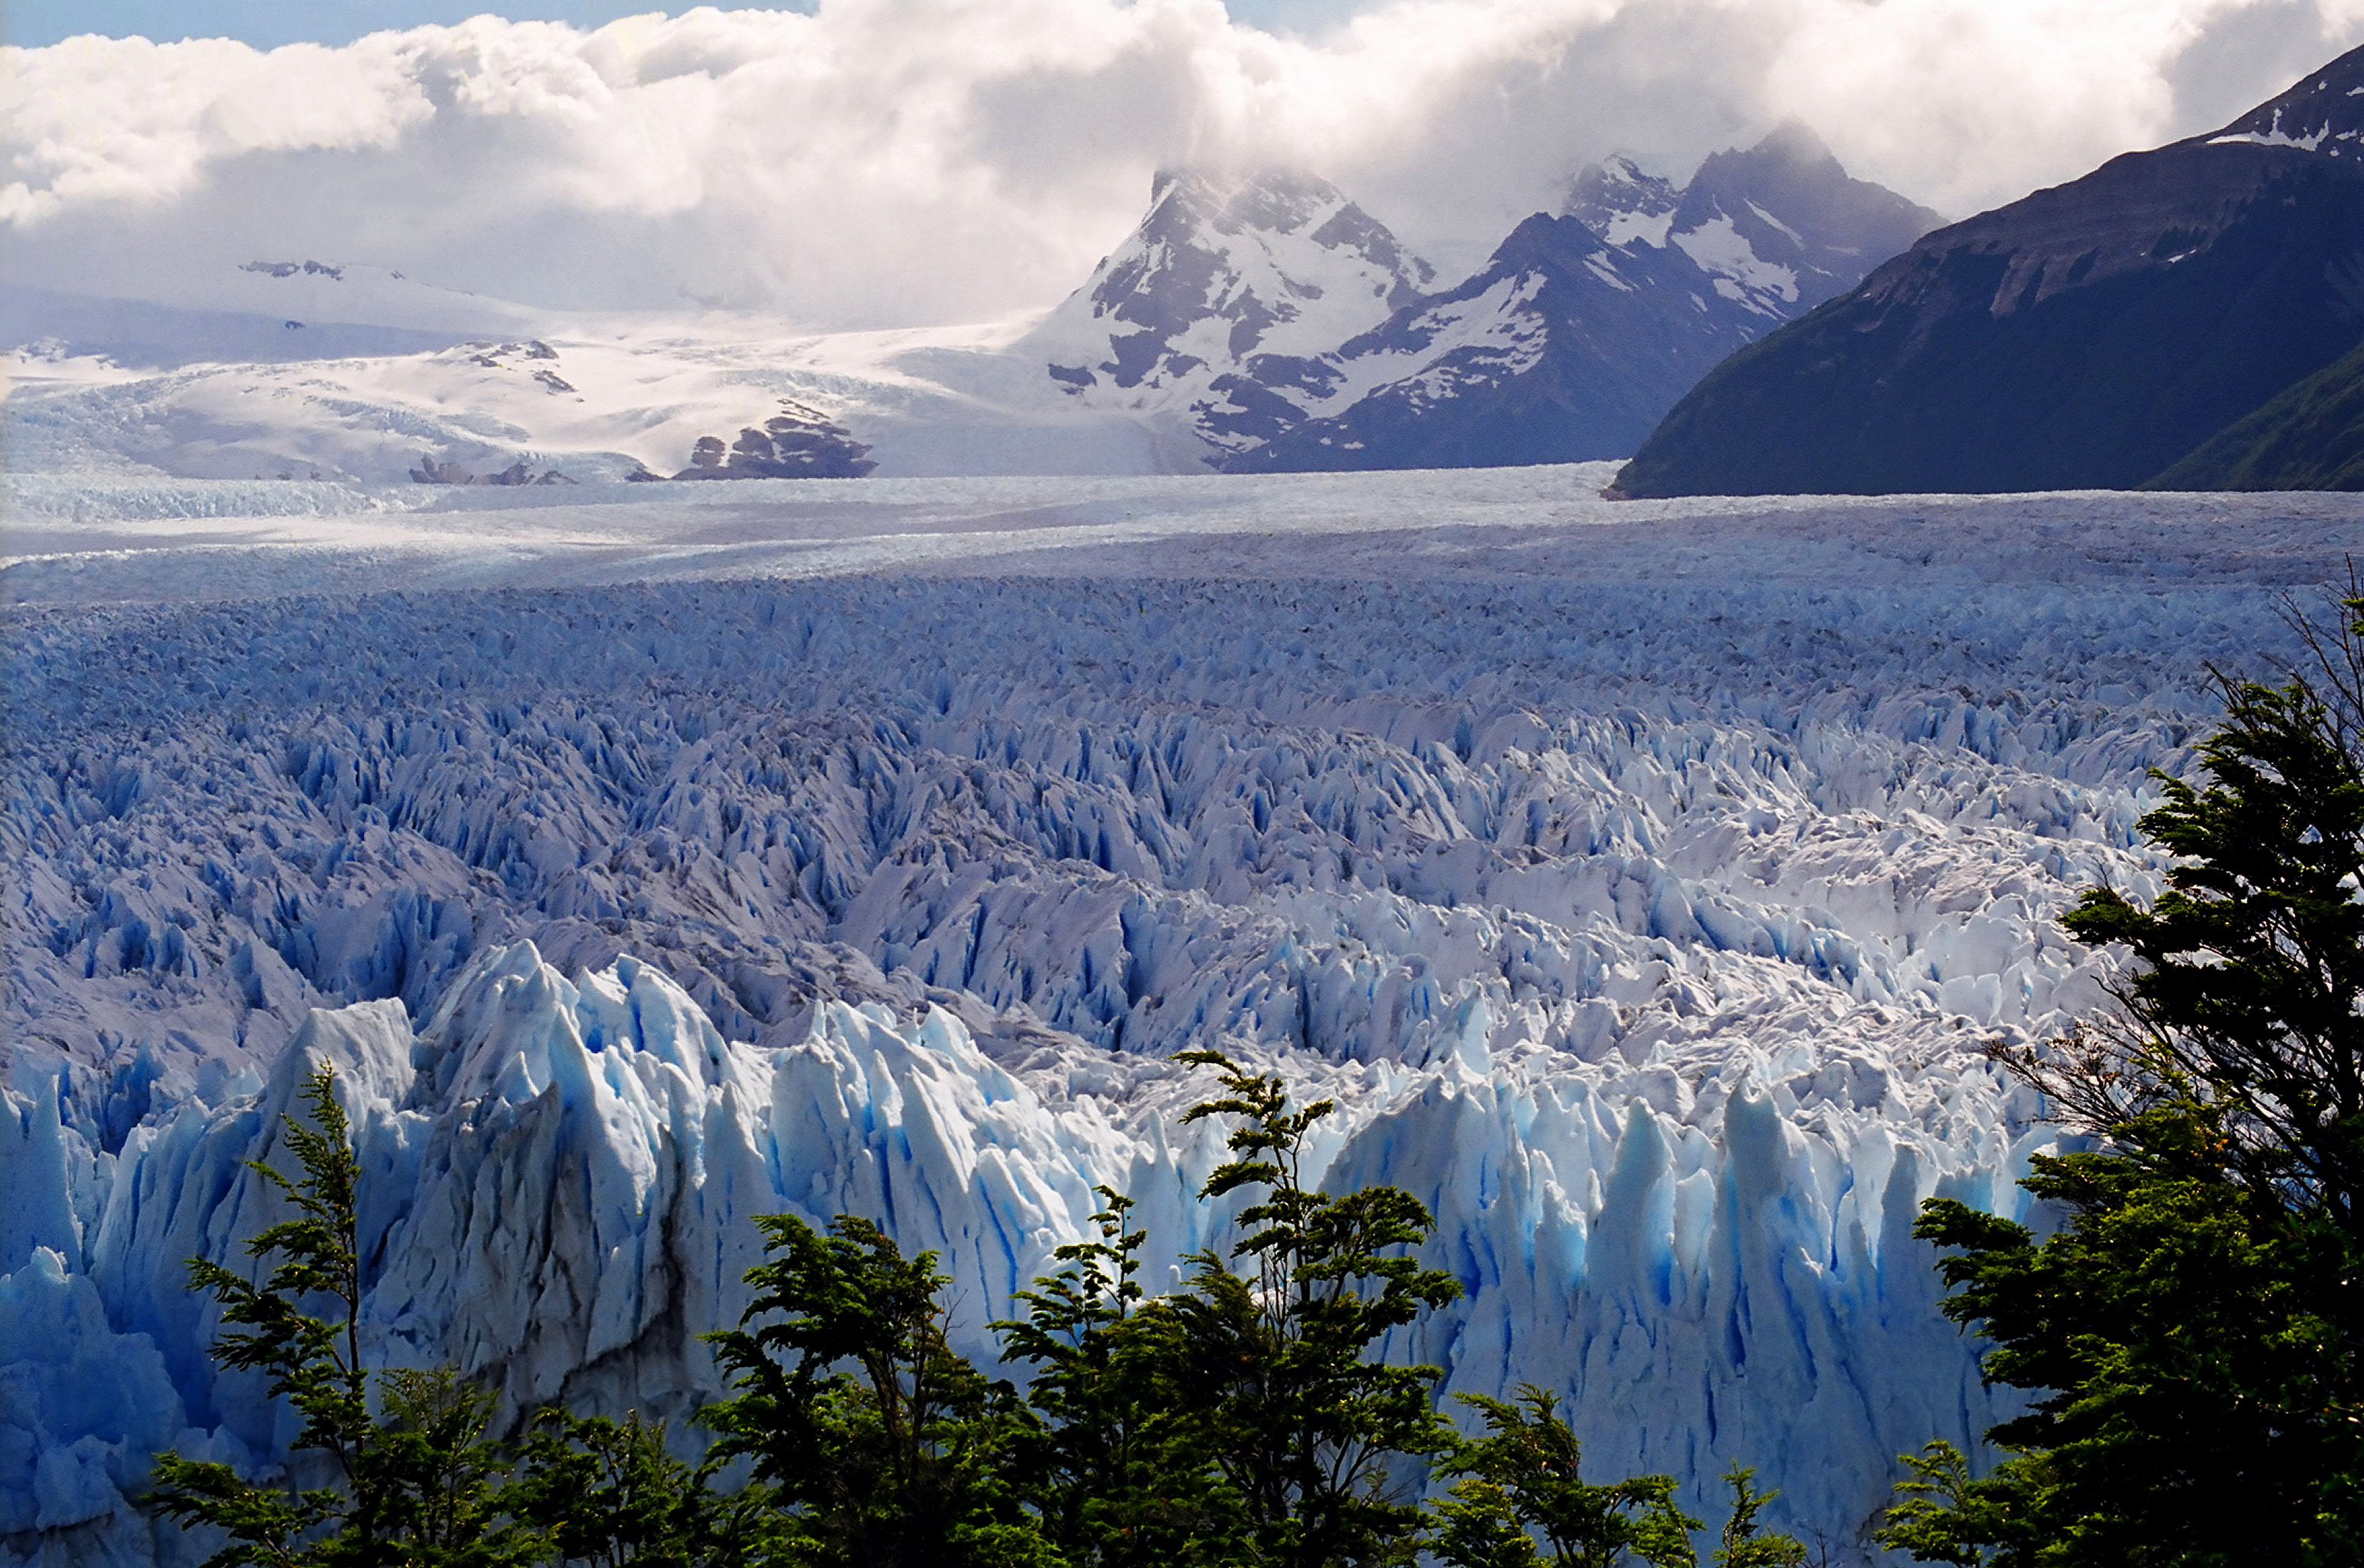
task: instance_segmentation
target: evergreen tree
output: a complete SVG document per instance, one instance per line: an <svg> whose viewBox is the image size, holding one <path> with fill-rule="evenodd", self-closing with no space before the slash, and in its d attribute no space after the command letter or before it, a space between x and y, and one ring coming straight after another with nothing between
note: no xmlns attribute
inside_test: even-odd
<svg viewBox="0 0 2364 1568"><path fill-rule="evenodd" d="M156 1459L148 1506L185 1526L209 1526L228 1538L206 1568L486 1568L531 1559L538 1542L504 1520L494 1498L502 1467L485 1434L491 1401L446 1372L396 1372L378 1381L380 1411L372 1411L373 1381L360 1352L362 1284L356 1236L357 1165L332 1073L324 1067L305 1086L311 1125L285 1117L283 1136L303 1173L295 1178L261 1161L250 1164L296 1212L248 1242L249 1256L276 1262L260 1285L207 1259L190 1259L192 1282L219 1301L227 1332L213 1350L217 1365L268 1375L271 1396L288 1399L304 1419L293 1451L319 1456L322 1485L273 1485L247 1481L229 1465L164 1452ZM331 1307L327 1318L305 1310L314 1301Z"/></svg>
<svg viewBox="0 0 2364 1568"><path fill-rule="evenodd" d="M502 1504L517 1519L539 1531L558 1562L587 1563L588 1568L686 1568L710 1562L729 1562L737 1557L730 1512L706 1486L703 1475L667 1452L663 1425L630 1415L622 1422L553 1409L538 1416L517 1456L517 1479L502 1493Z"/></svg>
<svg viewBox="0 0 2364 1568"><path fill-rule="evenodd" d="M2304 682L2282 688L2229 686L2227 719L2200 751L2212 782L2202 790L2169 778L2144 830L2177 857L2165 892L2147 910L2106 889L2087 895L2067 922L2085 940L2126 943L2140 963L2119 1012L2048 1048L2001 1053L2091 1147L2036 1160L2024 1185L2066 1218L2051 1237L1946 1199L1929 1203L1915 1233L1946 1248L1946 1314L1990 1340L1986 1375L2035 1395L2031 1412L1989 1434L2008 1455L1983 1479L1942 1447L1915 1459L1881 1539L1924 1560L1968 1564L2352 1564L2364 1552L2364 770L2347 740L2357 733ZM2339 658L2364 670L2352 603Z"/></svg>
<svg viewBox="0 0 2364 1568"><path fill-rule="evenodd" d="M1294 1109L1277 1075L1247 1073L1220 1051L1199 1050L1176 1059L1217 1070L1225 1094L1187 1112L1185 1121L1235 1116L1228 1159L1210 1175L1200 1194L1208 1201L1251 1188L1262 1193L1237 1216L1244 1233L1226 1257L1200 1254L1187 1290L1171 1302L1172 1390L1204 1421L1209 1452L1241 1508L1243 1561L1311 1568L1410 1561L1424 1519L1400 1466L1414 1465L1448 1450L1451 1431L1433 1406L1436 1367L1388 1365L1377 1358L1384 1336L1460 1296L1458 1281L1406 1255L1426 1240L1434 1223L1423 1206L1397 1187L1378 1185L1335 1196L1307 1186L1302 1171L1309 1131L1335 1108L1328 1100Z"/></svg>
<svg viewBox="0 0 2364 1568"><path fill-rule="evenodd" d="M1784 1533L1766 1530L1758 1521L1759 1513L1779 1494L1757 1491L1753 1469L1734 1464L1723 1477L1733 1493L1733 1504L1712 1560L1717 1568L1801 1568L1809 1556L1805 1545Z"/></svg>
<svg viewBox="0 0 2364 1568"><path fill-rule="evenodd" d="M1558 1411L1559 1395L1529 1385L1511 1401L1466 1394L1460 1397L1482 1414L1487 1434L1461 1440L1444 1469L1461 1477L1437 1508L1439 1529L1433 1550L1446 1568L1692 1568L1697 1560L1690 1535L1702 1522L1683 1513L1676 1503L1677 1481L1668 1475L1644 1475L1600 1485L1583 1478L1581 1446ZM1743 1534L1753 1533L1753 1509Z"/></svg>
<svg viewBox="0 0 2364 1568"><path fill-rule="evenodd" d="M792 1216L759 1217L769 1259L746 1275L757 1292L736 1329L711 1335L720 1363L734 1375L734 1396L708 1408L705 1419L721 1435L712 1452L716 1462L744 1457L777 1516L773 1549L786 1563L862 1563L873 1568L958 1568L966 1564L1046 1564L1057 1562L1014 1483L1036 1429L1008 1385L991 1383L946 1342L935 1253L906 1259L890 1238L866 1218L841 1215L824 1235Z"/></svg>
<svg viewBox="0 0 2364 1568"><path fill-rule="evenodd" d="M1177 1322L1167 1303L1145 1301L1137 1277L1144 1232L1125 1229L1132 1200L1102 1186L1098 1239L1060 1247L1054 1256L1064 1267L1017 1297L1027 1307L1024 1318L998 1325L1009 1359L1032 1363L1028 1403L1043 1428L1035 1487L1045 1534L1075 1565L1184 1565L1225 1562L1239 1510L1214 1469L1204 1421L1169 1389L1167 1374L1178 1362Z"/></svg>

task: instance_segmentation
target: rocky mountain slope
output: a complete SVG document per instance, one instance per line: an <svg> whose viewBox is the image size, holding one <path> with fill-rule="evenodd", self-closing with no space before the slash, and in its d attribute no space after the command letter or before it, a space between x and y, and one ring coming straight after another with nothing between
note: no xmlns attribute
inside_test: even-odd
<svg viewBox="0 0 2364 1568"><path fill-rule="evenodd" d="M2364 331L2364 54L2358 50L2219 131L2113 160L2090 175L1929 235L1845 296L1721 365L1674 409L1616 482L1625 495L1811 492L1992 491L2138 485L2347 350Z"/></svg>
<svg viewBox="0 0 2364 1568"><path fill-rule="evenodd" d="M2231 425L2152 480L2147 488L2168 490L2364 490L2364 347L2360 347L2291 387L2256 411Z"/></svg>

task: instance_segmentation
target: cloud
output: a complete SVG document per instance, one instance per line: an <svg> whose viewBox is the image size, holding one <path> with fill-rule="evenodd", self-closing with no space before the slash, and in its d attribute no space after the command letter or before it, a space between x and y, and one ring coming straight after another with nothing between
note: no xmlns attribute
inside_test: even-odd
<svg viewBox="0 0 2364 1568"><path fill-rule="evenodd" d="M25 282L171 298L201 288L207 270L262 255L375 261L457 287L567 307L664 307L693 302L777 310L820 326L883 325L984 317L1051 302L1137 218L1154 169L1171 162L1294 164L1326 173L1447 264L1469 262L1591 157L1627 149L1674 172L1790 115L1813 125L1852 169L1950 213L1966 213L2225 119L2364 35L2360 0L1396 0L1309 39L1236 24L1217 0L825 0L815 14L699 11L630 18L593 30L493 18L371 36L341 48L83 39L0 55L0 219L10 274Z"/></svg>

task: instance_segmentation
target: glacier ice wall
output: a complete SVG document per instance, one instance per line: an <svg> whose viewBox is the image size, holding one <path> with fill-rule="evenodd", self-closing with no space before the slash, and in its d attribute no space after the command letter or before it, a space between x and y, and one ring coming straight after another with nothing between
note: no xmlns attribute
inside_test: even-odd
<svg viewBox="0 0 2364 1568"><path fill-rule="evenodd" d="M1440 1215L1434 1255L1472 1294L1397 1350L1446 1364L1455 1390L1565 1385L1596 1458L1709 1481L1731 1459L1761 1465L1790 1519L1848 1549L1884 1495L1891 1455L1935 1435L1970 1439L1994 1413L1908 1224L1932 1191L2002 1207L2044 1129L1983 1062L1981 1042L2042 1037L2097 1001L2109 970L2052 923L2078 887L2157 885L2135 829L2148 766L2181 767L2213 711L2203 664L2266 672L2289 652L2275 596L2332 576L2364 520L2256 502L2051 497L1592 514L1536 500L1465 516L1416 476L1398 494L1377 480L1170 485L1157 533L987 549L1016 492L919 497L957 553L834 579L609 583L697 550L700 571L744 569L751 521L714 506L548 512L606 518L563 571L501 537L482 551L541 577L488 592L326 592L161 604L20 604L12 611L0 804L6 1107L0 1140L0 1534L12 1556L136 1562L156 1550L119 1501L161 1441L267 1465L288 1435L252 1388L214 1376L183 1259L230 1255L270 1209L238 1162L264 1153L303 1063L339 1065L370 1173L372 1340L389 1360L453 1359L522 1407L548 1398L682 1413L713 1387L695 1331L734 1315L757 1212L864 1210L948 1260L970 1346L1110 1181L1142 1198L1165 1275L1220 1222L1186 1201L1212 1151L1174 1127L1194 1087L1167 1053L1218 1042L1347 1107L1321 1154L1334 1179L1399 1181ZM95 553L9 577L20 593L117 581ZM206 542L190 580L216 585L250 554ZM269 586L304 585L308 546L270 557Z"/></svg>
<svg viewBox="0 0 2364 1568"><path fill-rule="evenodd" d="M1152 1234L1149 1277L1170 1282L1189 1251L1221 1240L1221 1219L1188 1200L1216 1154L1210 1129L1172 1144L1165 1131L1190 1083L1166 1073L1120 1105L1091 1095L1050 1104L940 1008L900 1021L879 1005L823 1004L803 1042L770 1049L726 1040L682 988L630 956L571 982L525 942L481 953L415 1034L397 1003L312 1012L258 1094L142 1123L110 1154L16 1095L9 1171L72 1193L42 1223L51 1236L0 1289L12 1405L0 1488L27 1497L5 1521L20 1537L81 1524L133 1535L120 1498L156 1447L172 1441L258 1463L284 1450L294 1428L251 1378L214 1370L202 1350L219 1325L185 1286L183 1258L240 1259L237 1243L279 1216L278 1200L240 1162L271 1157L304 1073L335 1068L363 1171L368 1344L385 1365L450 1362L500 1392L510 1414L551 1403L685 1416L721 1386L697 1331L737 1318L763 1213L876 1215L910 1248L936 1250L959 1283L955 1331L973 1354L993 1358L989 1324L1088 1222L1098 1183L1136 1194ZM2035 1139L1990 1074L1953 1072L1939 1106L1910 1070L1875 1096L1817 1096L1810 1108L1752 1052L1659 1106L1625 1068L1544 1072L1489 1061L1500 1030L1473 1002L1437 1063L1312 1073L1348 1110L1323 1150L1330 1180L1402 1182L1440 1216L1436 1255L1470 1294L1398 1350L1439 1361L1453 1390L1497 1393L1528 1380L1569 1389L1600 1461L1710 1476L1735 1459L1761 1462L1788 1486L1793 1518L1856 1522L1884 1484L1886 1452L1940 1432L1965 1440L1995 1415L1959 1339L1935 1317L1928 1252L1908 1236L1916 1202L1938 1189L1992 1202Z"/></svg>

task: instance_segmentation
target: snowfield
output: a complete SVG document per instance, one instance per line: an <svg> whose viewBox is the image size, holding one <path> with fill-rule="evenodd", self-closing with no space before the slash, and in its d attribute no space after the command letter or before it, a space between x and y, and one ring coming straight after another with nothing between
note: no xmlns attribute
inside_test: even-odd
<svg viewBox="0 0 2364 1568"><path fill-rule="evenodd" d="M718 1386L697 1331L736 1318L758 1213L864 1211L946 1260L970 1350L1112 1184L1140 1197L1160 1278L1221 1229L1188 1200L1216 1146L1176 1118L1200 1088L1169 1053L1217 1043L1343 1104L1321 1155L1331 1180L1399 1182L1439 1214L1433 1256L1470 1295L1393 1349L1445 1365L1454 1391L1565 1387L1598 1473L1665 1468L1705 1490L1732 1461L1759 1465L1787 1523L1855 1561L1901 1451L1998 1418L1910 1223L1932 1192L2022 1212L2013 1182L2052 1135L1979 1048L2051 1034L2101 1001L2111 969L2053 923L2081 886L2155 890L2159 865L2136 837L2148 768L2186 769L2215 711L2205 667L2272 675L2292 656L2279 598L2314 595L2364 544L2364 505L2342 497L2073 495L1603 504L1592 468L1255 478L783 481L499 491L128 476L8 478L5 1093L0 1165L0 1553L42 1563L192 1562L200 1551L151 1535L124 1501L162 1444L270 1467L292 1432L250 1381L214 1375L184 1258L229 1257L273 1212L251 1174L304 1071L336 1066L365 1167L370 1343L388 1363L451 1360L523 1409L548 1399L684 1417Z"/></svg>

